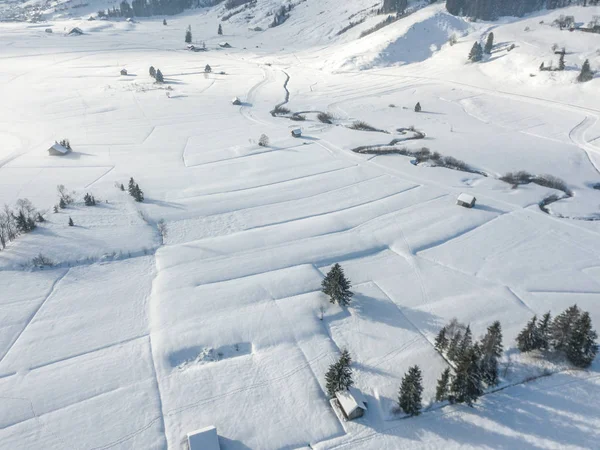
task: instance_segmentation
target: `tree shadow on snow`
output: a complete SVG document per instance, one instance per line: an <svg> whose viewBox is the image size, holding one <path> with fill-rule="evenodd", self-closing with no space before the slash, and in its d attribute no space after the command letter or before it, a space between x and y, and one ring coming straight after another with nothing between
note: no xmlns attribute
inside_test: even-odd
<svg viewBox="0 0 600 450"><path fill-rule="evenodd" d="M153 199L145 199L144 202L149 204L153 204L159 206L160 206L182 210L186 208L182 205L178 203L164 201Z"/></svg>

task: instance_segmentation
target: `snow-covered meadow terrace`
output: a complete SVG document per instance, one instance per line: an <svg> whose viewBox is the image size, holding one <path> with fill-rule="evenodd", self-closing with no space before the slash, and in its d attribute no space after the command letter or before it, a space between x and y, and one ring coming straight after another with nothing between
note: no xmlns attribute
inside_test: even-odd
<svg viewBox="0 0 600 450"><path fill-rule="evenodd" d="M496 178L516 169L563 178L576 195L552 205L552 213L588 219L598 214L600 192L590 188L600 177L598 92L568 85L566 95L549 82L523 86L511 74L513 61L530 61L526 48L550 45L557 37L544 31L519 34L526 22L504 25L495 30L498 39L519 42L519 48L475 69L462 64L474 35L420 63L404 67L334 73L319 68L355 50L351 43L305 51L296 41L249 35L241 26L225 37L235 48L217 51L216 18L208 13L171 18L167 27L152 19L136 23L82 23L83 36L65 38L60 32L46 34L43 27L2 24L0 31L0 139L0 204L26 197L43 210L57 202L56 184L93 194L103 202L93 209L79 204L55 215L50 210L47 222L0 254L0 448L177 449L188 431L216 424L224 449L337 448L376 449L419 448L594 448L600 437L600 379L597 361L589 372L565 372L484 396L473 410L461 405L434 410L406 421L393 414L401 377L411 364L423 368L426 404L432 399L436 380L446 363L431 345L439 328L454 317L470 325L478 337L494 319L502 322L505 347L513 347L516 334L533 313L557 312L576 302L600 325L600 222L559 218L541 212L537 203L554 190L531 184L514 189ZM411 164L410 157L354 154L352 147L390 142L389 134L351 130L342 126L358 119L390 132L413 125L427 138L405 143L459 158L490 176ZM356 385L367 395L369 410L362 419L340 423L324 395L324 372L343 346L353 355ZM342 264L357 293L347 311L327 303L319 290L323 275L334 262ZM270 116L269 111L284 99L285 73L289 74L290 109L331 111L339 125L324 125L309 113L304 123ZM183 31L189 22L211 50L195 54L183 50ZM509 351L512 360L502 382L509 384L537 372ZM113 186L134 176L147 199L141 205ZM48 144L68 136L75 152L59 158L46 155ZM32 271L21 268L41 251L57 263L56 268ZM459 192L473 193L479 201L472 211L454 205ZM162 70L167 83L159 88L147 74L150 64ZM168 233L163 242L155 227L159 219L166 220ZM270 147L255 145L262 132L270 137ZM290 130L301 125L304 138L291 138ZM234 95L243 99L242 107L230 105ZM418 100L424 112L411 110ZM214 72L203 75L208 62ZM77 226L65 225L71 215Z"/></svg>

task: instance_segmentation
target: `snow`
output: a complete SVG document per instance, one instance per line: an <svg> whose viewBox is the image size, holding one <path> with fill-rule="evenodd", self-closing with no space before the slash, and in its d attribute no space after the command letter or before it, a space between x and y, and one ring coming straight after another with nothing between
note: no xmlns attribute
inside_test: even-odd
<svg viewBox="0 0 600 450"><path fill-rule="evenodd" d="M0 254L0 449L179 449L192 429L214 424L221 449L314 448L318 449L475 448L594 448L598 441L599 360L588 371L574 371L563 361L520 355L514 338L533 314L557 313L574 303L589 311L597 329L600 323L600 191L591 187L600 181L599 76L584 84L573 82L584 59L600 68L596 34L562 31L548 25L561 13L587 23L600 8L577 6L494 22L472 22L446 14L443 4L429 5L367 37L359 34L386 18L369 13L373 5L360 0L297 3L286 22L269 29L278 1L264 0L222 22L223 5L194 9L173 17L136 18L135 22L86 20L108 2L89 0L84 7L44 6L46 23L0 23L1 94L0 205L28 197L47 218L36 230L10 243ZM478 338L495 319L501 321L505 347L499 391L484 395L474 408L434 403L436 379L448 364L432 346L439 329L454 317L469 325ZM370 408L358 421L341 421L327 399L324 375L343 347L352 354L355 385ZM397 138L394 148L422 149L463 160L478 173L453 170L397 154L361 154L351 151L361 145L389 146ZM406 419L396 406L402 376L416 363L423 371L423 415ZM547 215L538 202L561 191L531 183L514 187L498 179L518 170L561 177L574 195L550 204ZM348 309L331 304L320 291L324 276L334 263L341 263L355 294ZM497 46L480 64L465 63L470 46L493 30ZM552 44L567 47L567 71L539 72L539 63L553 59ZM290 111L307 111L301 123L269 114L289 96ZM74 150L59 158L47 155L48 143L67 138ZM117 186L134 177L146 199L139 204ZM73 192L74 203L54 213L60 183ZM206 41L207 52L189 52L183 40L190 24L196 46ZM459 194L478 198L471 210L455 206ZM359 119L385 132L359 131L347 128ZM157 85L148 74L149 65L162 69L166 83ZM40 268L32 260L41 253L54 264ZM332 114L333 124L319 122L318 111ZM63 34L76 26L85 33L76 39ZM97 198L96 207L83 205L86 192ZM364 17L366 21L338 35L343 27ZM258 146L261 134L269 136L270 146ZM160 235L157 225L163 219L167 235ZM290 135L301 124L302 137Z"/></svg>

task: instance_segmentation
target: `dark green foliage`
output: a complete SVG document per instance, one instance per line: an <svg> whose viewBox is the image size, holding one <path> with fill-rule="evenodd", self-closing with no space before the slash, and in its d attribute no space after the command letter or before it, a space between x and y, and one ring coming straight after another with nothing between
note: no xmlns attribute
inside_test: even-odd
<svg viewBox="0 0 600 450"><path fill-rule="evenodd" d="M163 19L163 25L166 26L167 24L167 23L166 19Z"/></svg>
<svg viewBox="0 0 600 450"><path fill-rule="evenodd" d="M574 305L555 317L550 327L550 342L553 349L560 351L566 350L567 343L571 337L571 333L574 328L575 323L577 322L580 316L581 312L577 306L578 305Z"/></svg>
<svg viewBox="0 0 600 450"><path fill-rule="evenodd" d="M578 83L579 82L585 82L589 81L593 78L594 74L590 67L589 61L590 60L586 59L583 65L580 73L577 78Z"/></svg>
<svg viewBox="0 0 600 450"><path fill-rule="evenodd" d="M493 386L498 384L498 361L503 352L501 325L499 321L495 321L487 330L486 335L482 338L480 346L481 350L481 372L482 380L489 386Z"/></svg>
<svg viewBox="0 0 600 450"><path fill-rule="evenodd" d="M205 67L204 72L207 73L211 73L212 71L212 69L210 65L208 63Z"/></svg>
<svg viewBox="0 0 600 450"><path fill-rule="evenodd" d="M451 375L450 368L445 368L437 382L436 393L436 401L440 402L448 400L449 391L449 387L451 380Z"/></svg>
<svg viewBox="0 0 600 450"><path fill-rule="evenodd" d="M449 343L449 341L446 335L446 331L447 331L446 327L443 327L439 332L436 338L435 342L435 346L436 350L443 353L448 347Z"/></svg>
<svg viewBox="0 0 600 450"><path fill-rule="evenodd" d="M192 37L191 26L188 26L188 27L185 34L185 42L189 44L192 42Z"/></svg>
<svg viewBox="0 0 600 450"><path fill-rule="evenodd" d="M74 223L71 217L69 217L68 225L70 226L74 226Z"/></svg>
<svg viewBox="0 0 600 450"><path fill-rule="evenodd" d="M537 323L537 316L534 315L532 319L528 322L526 326L519 334L516 339L518 349L522 352L528 352L539 348L539 341Z"/></svg>
<svg viewBox="0 0 600 450"><path fill-rule="evenodd" d="M121 183L120 185L120 189L121 191L125 191L124 185Z"/></svg>
<svg viewBox="0 0 600 450"><path fill-rule="evenodd" d="M537 332L538 345L539 349L546 350L550 349L550 336L551 316L550 312L547 312L538 323Z"/></svg>
<svg viewBox="0 0 600 450"><path fill-rule="evenodd" d="M451 385L449 398L451 402L462 403L472 406L479 396L483 393L483 389L480 371L480 352L479 345L475 344L468 349L461 357L457 364L454 377Z"/></svg>
<svg viewBox="0 0 600 450"><path fill-rule="evenodd" d="M155 78L157 83L162 83L164 82L164 78L162 73L160 69L157 69Z"/></svg>
<svg viewBox="0 0 600 450"><path fill-rule="evenodd" d="M46 221L42 214L40 213L38 213L35 220L37 221L35 222L41 223Z"/></svg>
<svg viewBox="0 0 600 450"><path fill-rule="evenodd" d="M479 42L475 42L468 56L469 61L473 62L477 62L481 61L483 54L483 50Z"/></svg>
<svg viewBox="0 0 600 450"><path fill-rule="evenodd" d="M222 35L223 33L222 26L220 23L218 26L218 35Z"/></svg>
<svg viewBox="0 0 600 450"><path fill-rule="evenodd" d="M65 209L67 205L66 204L65 200L61 197L59 200L59 205L60 209Z"/></svg>
<svg viewBox="0 0 600 450"><path fill-rule="evenodd" d="M380 12L383 13L398 13L403 14L406 9L408 3L407 0L383 0L383 5Z"/></svg>
<svg viewBox="0 0 600 450"><path fill-rule="evenodd" d="M417 102L414 108L414 111L417 112L421 112L422 108L421 107L420 102Z"/></svg>
<svg viewBox="0 0 600 450"><path fill-rule="evenodd" d="M17 233L28 233L34 230L36 227L35 221L30 217L27 216L23 210L20 210L17 215L12 214L16 225Z"/></svg>
<svg viewBox="0 0 600 450"><path fill-rule="evenodd" d="M494 42L494 36L493 32L490 32L487 37L486 43L484 48L484 52L489 55L491 52L493 48Z"/></svg>
<svg viewBox="0 0 600 450"><path fill-rule="evenodd" d="M472 333L469 325L467 327L464 334L463 335L459 345L457 355L455 359L460 360L467 351L471 348L472 344Z"/></svg>
<svg viewBox="0 0 600 450"><path fill-rule="evenodd" d="M131 177L129 181L128 191L131 196L138 202L143 202L144 198L143 192L139 187L139 186L132 177Z"/></svg>
<svg viewBox="0 0 600 450"><path fill-rule="evenodd" d="M565 59L565 54L563 51L560 55L559 60L558 70L560 71L565 70L565 64L564 57Z"/></svg>
<svg viewBox="0 0 600 450"><path fill-rule="evenodd" d="M345 276L342 267L336 263L330 270L322 282L322 292L328 295L331 303L336 303L341 306L346 306L349 304L354 293L350 291L351 286L350 282Z"/></svg>
<svg viewBox="0 0 600 450"><path fill-rule="evenodd" d="M458 360L458 356L460 351L460 345L462 338L462 333L459 331L457 331L450 341L448 348L447 355L448 360L455 362Z"/></svg>
<svg viewBox="0 0 600 450"><path fill-rule="evenodd" d="M87 193L86 193L84 197L84 202L86 206L95 206L96 204L95 198L91 194Z"/></svg>
<svg viewBox="0 0 600 450"><path fill-rule="evenodd" d="M597 335L596 331L592 329L591 319L588 312L583 312L574 324L574 326L566 347L566 356L572 364L578 367L585 368L591 365L598 352Z"/></svg>
<svg viewBox="0 0 600 450"><path fill-rule="evenodd" d="M154 66L150 66L149 70L149 74L152 78L156 78L156 68L155 70Z"/></svg>
<svg viewBox="0 0 600 450"><path fill-rule="evenodd" d="M419 415L422 407L422 393L423 389L422 384L422 377L421 370L416 365L409 368L408 373L403 377L400 389L398 402L401 409L407 414L411 416Z"/></svg>
<svg viewBox="0 0 600 450"><path fill-rule="evenodd" d="M330 366L325 376L327 393L330 397L334 397L336 392L345 390L353 385L351 363L351 358L347 350L342 350L341 355L337 362L336 362Z"/></svg>

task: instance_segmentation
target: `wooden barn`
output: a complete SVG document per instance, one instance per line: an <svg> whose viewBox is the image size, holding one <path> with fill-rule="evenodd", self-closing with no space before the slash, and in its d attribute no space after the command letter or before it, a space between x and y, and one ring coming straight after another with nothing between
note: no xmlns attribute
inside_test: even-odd
<svg viewBox="0 0 600 450"><path fill-rule="evenodd" d="M216 427L210 426L187 434L187 437L189 450L220 450L220 447Z"/></svg>
<svg viewBox="0 0 600 450"><path fill-rule="evenodd" d="M367 403L364 397L360 391L354 387L350 387L348 390L336 392L336 397L338 401L345 418L349 420L362 417L367 408Z"/></svg>
<svg viewBox="0 0 600 450"><path fill-rule="evenodd" d="M298 128L291 131L291 135L296 138L300 137L302 136L302 132L300 128Z"/></svg>
<svg viewBox="0 0 600 450"><path fill-rule="evenodd" d="M457 205L462 206L467 208L471 208L475 205L476 201L475 197L469 194L463 193L462 193L458 196L457 201Z"/></svg>

